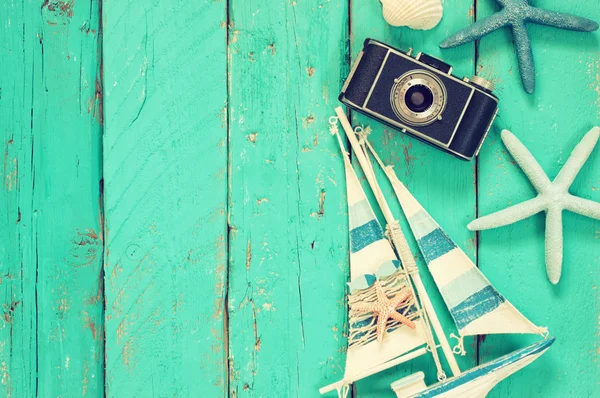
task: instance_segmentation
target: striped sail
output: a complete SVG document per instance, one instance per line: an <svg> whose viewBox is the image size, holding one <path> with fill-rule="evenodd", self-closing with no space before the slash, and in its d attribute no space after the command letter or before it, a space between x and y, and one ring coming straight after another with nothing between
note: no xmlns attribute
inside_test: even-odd
<svg viewBox="0 0 600 398"><path fill-rule="evenodd" d="M377 219L369 203L357 177L348 159L344 155L346 173L350 236L350 276L351 281L350 286L351 291L368 287L373 284L375 280L392 274L396 271L400 264ZM400 327L393 330L388 329L385 339L380 343L375 340L363 345L350 345L348 349L344 380L349 383L368 375L369 371L425 344L424 326L420 319L414 319L416 328ZM359 326L350 324L351 331Z"/></svg>
<svg viewBox="0 0 600 398"><path fill-rule="evenodd" d="M382 228L376 217L351 165L347 161L346 168L350 238L350 270L351 282L364 275L375 275L382 267L395 271L400 264L394 252L385 236Z"/></svg>
<svg viewBox="0 0 600 398"><path fill-rule="evenodd" d="M469 258L440 227L388 168L388 175L392 181L393 187L408 221L422 254L459 331L462 336L486 334L521 333L544 334L547 329L536 326L524 316L496 290Z"/></svg>

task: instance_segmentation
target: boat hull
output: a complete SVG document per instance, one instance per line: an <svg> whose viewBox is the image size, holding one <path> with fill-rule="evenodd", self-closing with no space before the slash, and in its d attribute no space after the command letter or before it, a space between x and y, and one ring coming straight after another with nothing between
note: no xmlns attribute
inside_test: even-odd
<svg viewBox="0 0 600 398"><path fill-rule="evenodd" d="M456 377L451 378L436 384L417 394L412 395L411 398L424 398L437 397L450 398L455 397L466 398L485 397L491 389L501 381L533 362L540 356L546 352L550 346L554 343L555 338L543 340L472 369Z"/></svg>

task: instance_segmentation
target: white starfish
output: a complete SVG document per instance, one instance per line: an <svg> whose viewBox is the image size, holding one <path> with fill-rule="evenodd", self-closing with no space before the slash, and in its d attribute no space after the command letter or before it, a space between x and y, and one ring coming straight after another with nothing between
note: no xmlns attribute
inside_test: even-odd
<svg viewBox="0 0 600 398"><path fill-rule="evenodd" d="M547 274L551 283L555 284L559 282L562 270L563 244L562 211L567 210L588 217L600 220L600 203L571 195L568 191L578 173L590 155L600 137L600 127L595 127L589 131L575 148L572 153L555 179L551 181L536 160L522 143L509 130L502 130L501 137L506 147L528 178L538 193L537 197L510 207L487 216L479 218L470 223L468 227L471 231L489 229L511 224L536 214L542 211L546 211L546 244L545 253Z"/></svg>

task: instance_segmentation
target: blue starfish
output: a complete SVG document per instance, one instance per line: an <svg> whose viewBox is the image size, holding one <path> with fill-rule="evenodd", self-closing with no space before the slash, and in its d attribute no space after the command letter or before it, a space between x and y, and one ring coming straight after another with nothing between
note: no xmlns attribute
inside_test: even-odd
<svg viewBox="0 0 600 398"><path fill-rule="evenodd" d="M599 26L596 22L588 19L567 14L549 11L530 6L529 0L494 0L501 6L502 10L450 36L439 45L443 48L450 48L476 40L504 26L510 26L512 30L522 82L525 89L529 94L533 93L535 86L535 71L530 39L526 27L526 23L533 23L571 30L589 32L597 30Z"/></svg>

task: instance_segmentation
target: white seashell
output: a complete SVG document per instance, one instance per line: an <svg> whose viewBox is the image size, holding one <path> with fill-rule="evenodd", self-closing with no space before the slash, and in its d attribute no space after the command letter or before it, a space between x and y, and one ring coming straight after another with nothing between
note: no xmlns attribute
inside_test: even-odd
<svg viewBox="0 0 600 398"><path fill-rule="evenodd" d="M407 26L413 29L428 30L436 26L441 20L443 13L443 8L441 0L380 0L383 7L383 15L386 22L393 26Z"/></svg>

